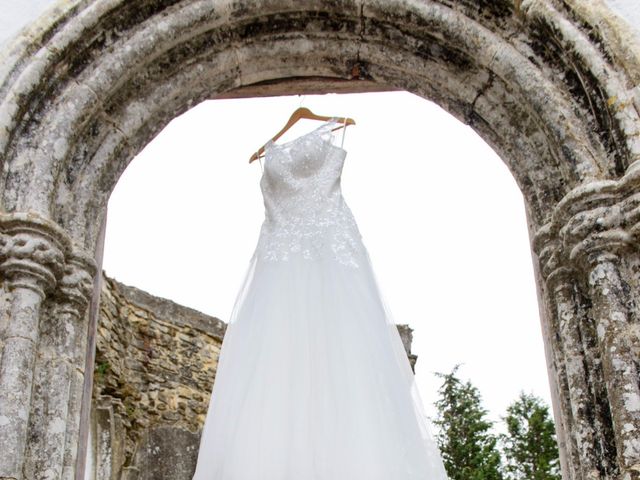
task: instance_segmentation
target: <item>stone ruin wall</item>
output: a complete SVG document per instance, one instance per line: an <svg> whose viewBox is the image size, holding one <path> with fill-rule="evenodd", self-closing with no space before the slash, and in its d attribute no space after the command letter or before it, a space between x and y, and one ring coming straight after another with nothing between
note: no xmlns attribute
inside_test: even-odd
<svg viewBox="0 0 640 480"><path fill-rule="evenodd" d="M191 480L198 451L200 432L205 418L226 325L222 320L126 285L106 276L103 272L98 326L88 469L86 480ZM411 353L412 329L407 325L397 325L413 370L418 356Z"/></svg>

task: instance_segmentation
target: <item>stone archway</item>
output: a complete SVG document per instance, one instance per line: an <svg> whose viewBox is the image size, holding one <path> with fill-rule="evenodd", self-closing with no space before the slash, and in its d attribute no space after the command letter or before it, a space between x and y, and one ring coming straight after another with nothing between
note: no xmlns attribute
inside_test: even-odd
<svg viewBox="0 0 640 480"><path fill-rule="evenodd" d="M640 479L640 412L638 306L640 167L640 92L634 88L640 80L640 48L632 36L599 1L509 0L388 0L293 2L289 0L74 0L63 2L25 32L0 56L1 262L4 313L0 325L0 452L0 479L75 478L80 416L87 349L87 308L97 267L94 257L110 193L132 157L173 118L200 101L268 82L276 92L296 93L299 82L312 77L323 90L361 91L375 84L409 91L435 102L476 130L507 163L525 198L532 236L543 327L564 479Z"/></svg>

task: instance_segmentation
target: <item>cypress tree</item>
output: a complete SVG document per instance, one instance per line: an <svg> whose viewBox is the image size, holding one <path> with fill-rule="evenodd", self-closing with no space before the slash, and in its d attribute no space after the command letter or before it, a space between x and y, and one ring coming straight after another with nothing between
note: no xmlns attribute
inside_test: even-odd
<svg viewBox="0 0 640 480"><path fill-rule="evenodd" d="M553 421L550 417L549 409L539 397L521 392L519 398L510 405L507 410L507 416L503 418L506 423L508 433L501 435L506 462L505 469L508 480L560 480L559 454L555 434L555 429Z"/></svg>
<svg viewBox="0 0 640 480"><path fill-rule="evenodd" d="M449 374L435 373L444 380L438 391L440 397L436 402L437 416L433 423L439 427L436 438L450 480L503 480L501 469L501 457L496 445L498 438L491 432L492 424L486 417L488 412L482 405L481 398L477 388L468 381L463 383L456 375L459 365L456 365Z"/></svg>

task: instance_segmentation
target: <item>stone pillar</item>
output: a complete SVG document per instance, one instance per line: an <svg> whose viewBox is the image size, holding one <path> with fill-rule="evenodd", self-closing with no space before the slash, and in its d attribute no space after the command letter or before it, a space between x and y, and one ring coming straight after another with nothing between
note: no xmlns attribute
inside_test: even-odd
<svg viewBox="0 0 640 480"><path fill-rule="evenodd" d="M99 314L100 294L102 286L102 266L106 231L107 213L105 212L102 221L96 247L95 263L96 269L92 284L93 291L88 314L84 328L86 335L83 339L83 344L78 346L77 364L79 369L83 369L83 375L78 374L73 388L71 397L73 416L73 433L67 436L62 480L84 480L86 476L85 472L90 436L91 411L94 380L94 368L96 352L96 343L97 327Z"/></svg>
<svg viewBox="0 0 640 480"><path fill-rule="evenodd" d="M628 287L620 272L622 256L631 244L631 236L621 229L612 229L603 232L590 235L573 249L571 257L583 268L587 280L601 356L604 375L614 425L618 464L621 470L621 479L640 479L640 388L637 364L628 337L631 333L632 323L631 313L629 309Z"/></svg>
<svg viewBox="0 0 640 480"><path fill-rule="evenodd" d="M545 297L547 305L547 336L545 340L550 349L550 359L554 368L557 391L557 407L559 411L555 412L557 420L556 429L558 444L562 465L563 475L572 480L581 479L579 470L580 460L580 454L575 436L571 434L575 429L569 388L569 377L566 359L563 350L558 303L554 282L548 280L554 278L558 271L556 252L557 244L551 236L551 232L544 229L539 231L534 240L533 248L538 257L540 266L540 273L546 284Z"/></svg>
<svg viewBox="0 0 640 480"><path fill-rule="evenodd" d="M91 257L75 254L70 254L53 304L47 319L41 323L40 343L36 360L34 396L32 403L29 441L25 465L25 477L35 479L46 478L61 479L65 454L74 460L78 442L79 406L78 399L82 394L87 331L87 323L84 319L87 306L91 297L93 278L96 268Z"/></svg>
<svg viewBox="0 0 640 480"><path fill-rule="evenodd" d="M561 407L561 418L570 420L571 443L575 456L568 452L572 466L568 474L575 480L605 479L626 480L640 479L640 381L637 360L633 350L637 335L638 313L630 286L633 280L629 266L637 251L637 243L634 239L635 226L640 220L640 169L634 168L619 180L593 181L575 188L558 204L548 223L536 233L534 248L539 257L547 294L552 305L551 328L557 330L551 339L557 360L565 369L558 376L566 375L566 396L569 402Z"/></svg>
<svg viewBox="0 0 640 480"><path fill-rule="evenodd" d="M32 397L34 363L39 339L40 317L42 302L63 275L64 253L69 246L68 238L64 232L51 222L31 214L0 215L0 271L11 294L8 323L3 338L2 358L0 362L0 453L0 479L19 480L23 478L23 467L27 438L27 430Z"/></svg>
<svg viewBox="0 0 640 480"><path fill-rule="evenodd" d="M574 281L576 272L564 266L559 266L550 272L546 280L555 304L555 315L559 336L562 340L559 346L565 367L565 372L567 380L569 408L572 419L572 446L575 450L579 467L580 475L576 477L586 480L599 480L601 476L597 463L602 460L598 458L595 452L595 438L594 427L592 423L593 413L591 407L592 399L589 395L588 374L585 368L585 354L581 338L580 324L586 320L580 313L578 308L577 289Z"/></svg>
<svg viewBox="0 0 640 480"><path fill-rule="evenodd" d="M76 468L79 448L80 436L81 410L83 402L83 394L85 377L85 373L75 369L70 383L67 430L65 437L65 442L62 474L60 478L63 480L74 480L76 477Z"/></svg>
<svg viewBox="0 0 640 480"><path fill-rule="evenodd" d="M633 348L633 340L637 327L638 313L632 297L630 285L632 278L628 267L631 256L638 252L632 232L639 205L640 173L637 168L630 168L621 180L595 181L577 188L564 198L554 213L555 230L561 241L565 265L569 265L577 271L588 299L587 314L593 321L597 353L600 364L592 363L602 372L592 372L602 376L609 410L610 417L607 431L601 432L601 445L607 449L612 437L604 438L604 434L611 430L615 446L617 469L616 479L625 480L640 479L640 382L638 367ZM593 403L601 403L602 399L594 398Z"/></svg>
<svg viewBox="0 0 640 480"><path fill-rule="evenodd" d="M62 290L66 298L75 300L66 304L67 311L78 320L75 341L72 348L73 354L71 361L73 366L69 396L69 417L65 441L62 480L71 480L75 477L79 443L84 439L80 439L80 429L81 413L85 392L86 376L93 378L87 370L87 356L93 358L93 354L89 354L88 340L91 335L90 332L89 319L86 314L87 308L94 294L94 288L99 288L100 283L98 279L100 275L99 270L94 260L87 257L76 257L74 263L76 267L75 271L78 276L76 282L69 276L70 284L64 285L64 278ZM93 368L93 360L88 367Z"/></svg>

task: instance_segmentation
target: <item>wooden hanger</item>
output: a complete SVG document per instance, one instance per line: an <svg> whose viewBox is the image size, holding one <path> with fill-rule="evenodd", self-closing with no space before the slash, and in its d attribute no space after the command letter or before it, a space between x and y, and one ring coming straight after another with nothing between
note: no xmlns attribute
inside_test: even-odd
<svg viewBox="0 0 640 480"><path fill-rule="evenodd" d="M345 122L345 117L333 117L323 116L315 114L305 107L301 107L293 112L287 123L270 141L275 141L287 131L292 126L299 120L303 118L315 120L320 120L327 121L336 118L343 124L331 131L334 131L347 125L355 125L355 121L352 119L347 117ZM270 142L267 142L256 152L252 154L249 160L249 163L259 158L264 151L265 147Z"/></svg>

